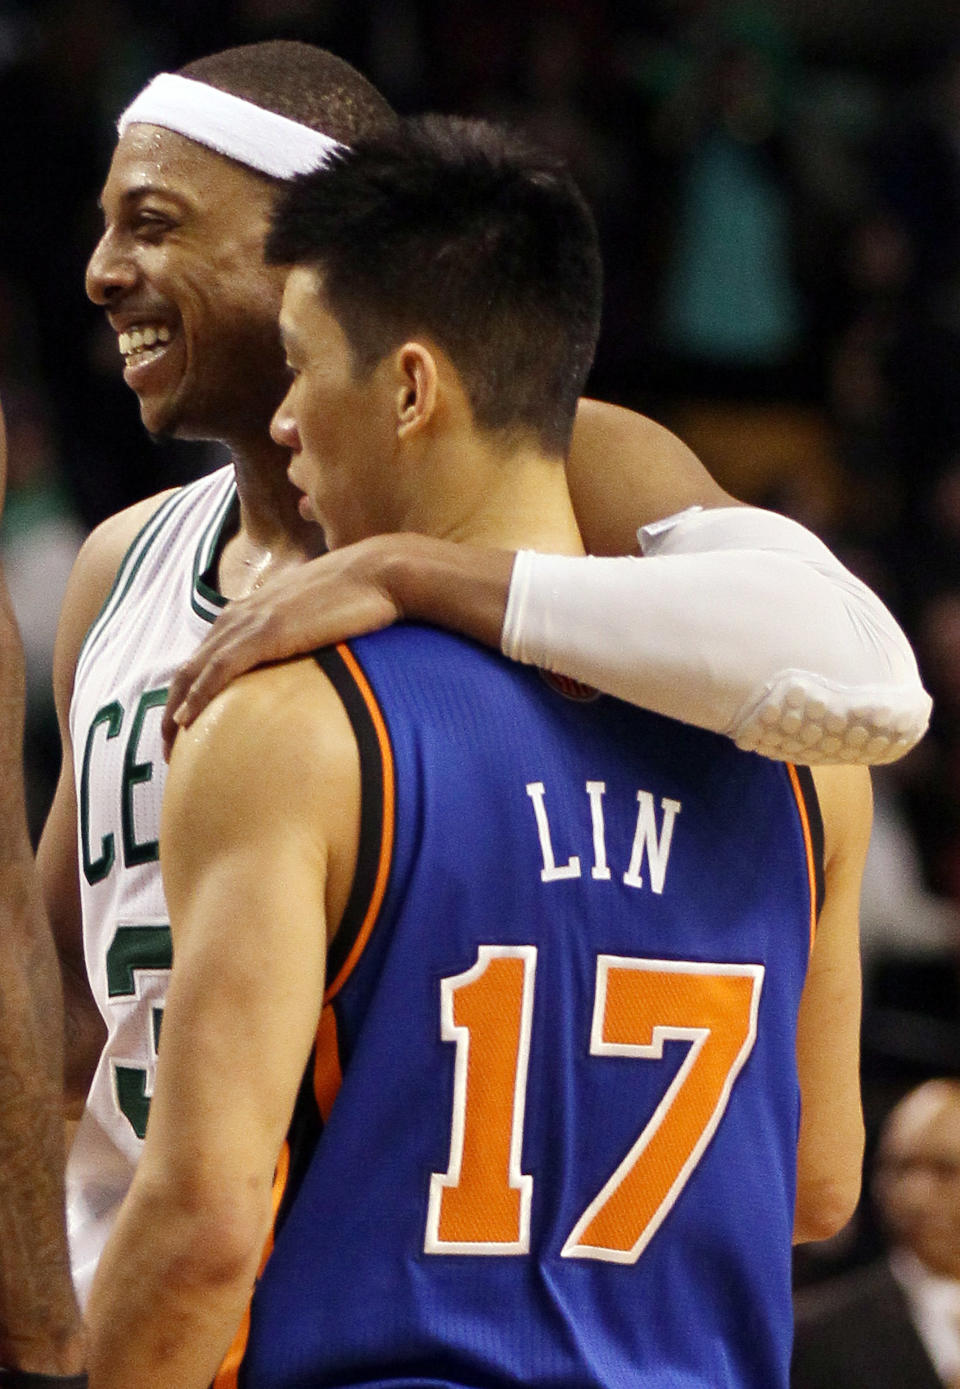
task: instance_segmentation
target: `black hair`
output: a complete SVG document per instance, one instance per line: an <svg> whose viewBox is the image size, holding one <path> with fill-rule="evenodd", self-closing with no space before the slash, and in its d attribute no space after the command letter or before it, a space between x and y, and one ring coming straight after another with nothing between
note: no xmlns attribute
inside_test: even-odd
<svg viewBox="0 0 960 1389"><path fill-rule="evenodd" d="M351 65L330 52L299 41L273 40L229 48L190 62L179 69L179 74L219 89L347 143L394 129L398 118L376 88Z"/></svg>
<svg viewBox="0 0 960 1389"><path fill-rule="evenodd" d="M545 453L566 454L577 404L591 364L599 326L601 271L596 229L588 206L560 160L532 148L513 133L480 121L428 115L404 122L390 135L361 141L325 169L295 178L279 198L265 249L268 263L313 265L321 272L323 295L350 343L356 371L363 374L408 337L425 334L450 356L462 378L478 428L535 434Z"/></svg>

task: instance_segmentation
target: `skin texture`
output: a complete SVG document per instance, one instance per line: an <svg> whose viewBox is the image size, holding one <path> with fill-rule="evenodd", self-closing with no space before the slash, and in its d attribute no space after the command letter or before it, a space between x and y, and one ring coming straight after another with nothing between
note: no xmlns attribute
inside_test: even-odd
<svg viewBox="0 0 960 1389"><path fill-rule="evenodd" d="M229 680L260 663L299 654L323 644L375 630L403 617L424 620L461 631L497 649L499 645L514 557L512 549L446 544L430 535L407 533L380 534L330 555L261 588L247 600L224 611L201 646L174 678L164 718L164 735L168 751L180 725L187 725ZM693 505L708 507L741 505L713 480L691 450L669 431L643 415L586 398L579 403L567 471L568 485L586 552L599 555L636 554L638 527Z"/></svg>
<svg viewBox="0 0 960 1389"><path fill-rule="evenodd" d="M224 159L205 160L195 144L174 133L146 125L133 125L118 144L101 197L106 226L87 268L88 296L107 307L110 324L118 333L142 324L164 324L171 340L140 366L128 365L125 378L138 395L143 423L151 433L206 438L212 431L228 442L257 427L281 386L275 323L282 278L259 264L274 188L271 182ZM246 388L240 397L233 389L239 371L244 373ZM242 199L245 215L237 218L233 211Z"/></svg>
<svg viewBox="0 0 960 1389"><path fill-rule="evenodd" d="M237 669L236 650L248 665L263 659L264 632L278 655L383 625L403 614L443 621L497 645L514 548L524 542L571 553L573 542L523 528L538 514L546 464L536 473L525 508L511 513L524 526L471 530L450 517L431 535L409 508L390 511L391 523L412 528L400 536L363 538L326 558L320 571L304 563L321 547L317 529L298 512L298 494L286 478L289 444L271 441L267 427L286 380L276 322L284 276L262 264L260 243L271 190L265 180L168 132L134 126L119 143L103 198L105 232L89 264L88 291L119 333L155 321L171 331L170 353L127 374L148 428L227 441L236 465L241 514L239 531L227 541L217 574L220 591L235 601L225 620L258 612L256 640L244 636L219 668L219 689ZM77 653L127 548L161 499L155 498L107 522L90 537L78 562L64 608L56 659L57 698L66 762L40 853L45 896L64 965L68 1026L68 1071L73 1095L82 1100L102 1043L102 1027L86 983L77 879L77 814L70 756L68 717ZM695 503L711 507L732 502L679 440L644 417L595 402L581 402L570 463L570 488L585 542L599 554L634 551L636 526ZM258 1257L263 1214L253 1203L223 1247L230 1256L213 1268L208 1255L201 1258L195 1277L221 1289L236 1277L246 1290ZM181 1216L199 1208L191 1193L159 1191L147 1169L140 1192L154 1218L158 1201L171 1199ZM279 593L283 576L294 583L281 604L263 611L245 601L259 579L264 593ZM263 1196L266 1153L277 1127L265 1130L251 1189ZM393 363L393 383L409 391L415 356ZM463 440L462 398L454 392L445 398ZM398 423L423 442L418 412ZM164 1049L172 1054L176 1027L165 1014ZM101 1302L97 1333L109 1338L110 1316ZM162 1228L172 1234L185 1228L178 1217ZM136 1300L139 1315L148 1301L144 1285ZM236 1286L219 1307L236 1305ZM96 1373L106 1373L107 1350L103 1350ZM317 613L331 624L317 635ZM196 1248L214 1248L209 1231ZM289 796L275 813L289 816ZM472 617L462 617L466 592Z"/></svg>
<svg viewBox="0 0 960 1389"><path fill-rule="evenodd" d="M892 1243L911 1250L931 1272L949 1278L960 1279L960 1083L944 1080L929 1082L909 1094L890 1114L881 1137L873 1186L875 1197Z"/></svg>
<svg viewBox="0 0 960 1389"><path fill-rule="evenodd" d="M273 1173L319 1016L327 938L343 909L353 872L359 822L359 762L350 726L334 690L311 662L254 673L227 691L177 750L165 800L161 848L176 962L165 1011L163 1046L144 1153L97 1273L87 1312L92 1338L91 1383L98 1389L149 1383L159 1389L209 1385L242 1317L270 1223ZM209 775L229 763L229 775Z"/></svg>
<svg viewBox="0 0 960 1389"><path fill-rule="evenodd" d="M249 1296L270 1222L270 1183L319 1016L326 952L348 896L356 859L360 800L359 761L351 727L325 676L309 661L245 675L210 704L174 748L164 805L161 857L174 941L174 968L144 1154L97 1273L89 1308L94 1389L116 1389L148 1379L158 1389L204 1389L227 1349ZM576 554L581 544L562 469L533 451L507 459L475 431L454 366L429 343L406 344L381 362L375 402L384 429L382 451L411 482L399 495L386 467L373 472L364 505L393 507L398 523L409 524L413 509L441 533L476 545L515 542L518 526L531 544ZM797 1238L822 1237L844 1224L857 1200L862 1143L857 1066L858 970L856 905L869 825L869 775L860 768L817 775L826 825L826 900L803 1004L798 1059L802 1097ZM299 354L305 321L325 330L324 308L294 294L284 297L283 322L295 380L274 418L273 433L291 449L290 474L335 534L361 529L355 498L340 477L369 464L335 420L314 418L310 358ZM353 386L340 373L342 345L325 335L324 389L334 390L336 411L350 418ZM510 487L497 483L510 466Z"/></svg>
<svg viewBox="0 0 960 1389"><path fill-rule="evenodd" d="M241 526L225 547L219 574L220 591L234 600L245 596L257 581L301 564L322 547L318 532L296 514L296 494L285 477L286 456L268 437L268 417L284 389L283 360L276 323L283 277L263 265L261 249L274 190L270 182L170 132L137 124L119 141L102 195L105 229L88 265L87 290L119 335L139 324L163 324L172 336L166 351L128 375L148 429L185 436L223 439L232 449L241 497ZM67 1097L73 1114L81 1109L104 1041L104 1027L88 986L84 959L77 854L77 811L69 717L76 663L86 633L100 611L126 550L166 495L161 493L111 518L93 531L78 556L63 603L55 653L54 684L63 756L61 774L37 855L44 900L54 933L64 981Z"/></svg>
<svg viewBox="0 0 960 1389"><path fill-rule="evenodd" d="M872 823L872 796L869 770L861 767L819 767L812 770L824 824L824 902L818 923L798 1018L797 1056L801 1093L801 1121L799 1138L794 1243L826 1239L840 1231L852 1216L860 1195L864 1139L860 1089L861 965L859 947L859 908L861 883Z"/></svg>
<svg viewBox="0 0 960 1389"><path fill-rule="evenodd" d="M75 1372L85 1363L83 1338L69 1274L64 1219L64 1130L60 1099L62 1059L57 1018L62 1011L58 974L49 927L43 912L25 818L22 754L25 685L22 647L3 575L0 569L0 1363L43 1373ZM6 445L0 413L0 514L5 493Z"/></svg>

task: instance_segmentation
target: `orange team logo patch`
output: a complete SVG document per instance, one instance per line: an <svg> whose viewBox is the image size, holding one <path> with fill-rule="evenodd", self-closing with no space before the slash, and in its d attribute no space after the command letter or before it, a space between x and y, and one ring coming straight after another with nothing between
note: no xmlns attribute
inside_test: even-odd
<svg viewBox="0 0 960 1389"><path fill-rule="evenodd" d="M590 702L600 697L600 691L594 687L585 684L567 676L556 674L541 668L539 672L544 681L553 689L564 697L577 702Z"/></svg>

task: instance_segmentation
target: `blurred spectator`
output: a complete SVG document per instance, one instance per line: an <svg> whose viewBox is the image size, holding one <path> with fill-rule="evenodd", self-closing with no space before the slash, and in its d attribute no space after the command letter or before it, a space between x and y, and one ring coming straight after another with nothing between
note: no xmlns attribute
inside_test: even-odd
<svg viewBox="0 0 960 1389"><path fill-rule="evenodd" d="M960 1380L960 1081L939 1079L915 1088L890 1113L880 1137L872 1189L890 1243L887 1253L870 1265L799 1294L791 1389L955 1389Z"/></svg>
<svg viewBox="0 0 960 1389"><path fill-rule="evenodd" d="M886 767L874 770L874 820L861 897L861 948L865 975L868 979L875 961L906 956L960 954L960 904L930 891L926 885L920 855L902 805L896 772Z"/></svg>
<svg viewBox="0 0 960 1389"><path fill-rule="evenodd" d="M28 820L35 841L42 826L59 769L59 740L53 696L53 649L60 606L70 571L85 534L59 482L60 471L51 430L49 404L34 390L5 386L3 392L8 438L8 491L0 538L0 546L11 599L22 634L25 656L27 691L25 730Z"/></svg>
<svg viewBox="0 0 960 1389"><path fill-rule="evenodd" d="M931 883L927 870L931 836L928 832L918 839L907 815L903 784L916 776L916 766L925 763L932 749L924 746L904 766L882 769L874 774L874 826L864 878L861 911L861 929L864 982L862 1042L862 1069L865 1091L881 1090L889 1083L911 1084L931 1074L960 1072L960 900L946 893L944 881ZM930 778L924 775L920 782L924 803L932 798ZM937 764L946 784L951 768Z"/></svg>
<svg viewBox="0 0 960 1389"><path fill-rule="evenodd" d="M674 144L680 172L672 245L663 290L661 341L674 362L674 380L685 394L731 394L766 397L772 392L790 393L805 341L804 313L796 273L795 205L796 191L789 138L789 116L796 71L790 36L767 6L736 2L698 15L687 36L686 61L676 67L680 80L657 116L658 137Z"/></svg>

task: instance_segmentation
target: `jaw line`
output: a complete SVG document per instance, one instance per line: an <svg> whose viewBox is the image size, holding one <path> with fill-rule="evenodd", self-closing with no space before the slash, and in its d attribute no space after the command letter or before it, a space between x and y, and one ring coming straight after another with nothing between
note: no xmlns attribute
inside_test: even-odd
<svg viewBox="0 0 960 1389"><path fill-rule="evenodd" d="M190 357L186 336L180 323L174 327L167 323L171 333L170 342L164 346L167 353L178 350L183 352L183 364L176 381L170 387L157 392L150 391L143 395L131 386L138 401L142 423L150 437L158 440L185 437L178 434L182 412L181 402L185 394L185 386L190 370ZM157 428L151 428L145 417L145 411L149 411L151 402L156 402L159 407L161 418Z"/></svg>

